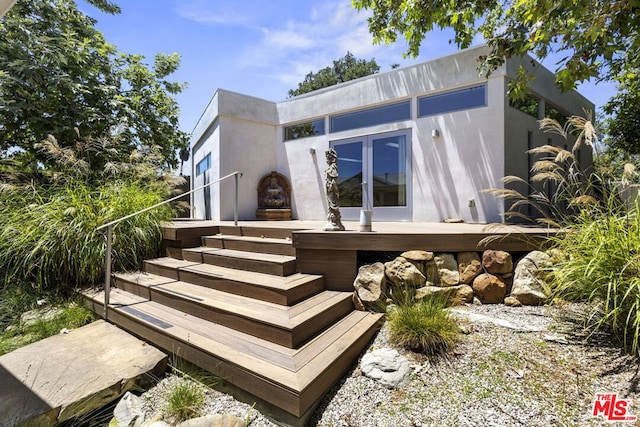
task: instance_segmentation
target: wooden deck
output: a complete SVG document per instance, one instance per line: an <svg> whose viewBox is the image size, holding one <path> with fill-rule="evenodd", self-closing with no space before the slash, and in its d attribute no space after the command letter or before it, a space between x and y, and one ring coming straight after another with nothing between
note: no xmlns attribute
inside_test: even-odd
<svg viewBox="0 0 640 427"><path fill-rule="evenodd" d="M436 252L451 252L482 251L486 249L499 249L515 253L522 253L543 247L548 237L558 231L556 229L518 225L500 224L440 223L373 222L373 232L358 232L359 224L355 222L344 222L346 230L339 232L330 232L322 231L325 221L240 221L237 228L233 227L233 222L221 221L180 221L166 225L164 234L167 239L178 241L189 239L194 230L206 230L212 233L232 234L236 232L239 236L260 237L270 228L280 231L281 235L291 234L292 242L297 261L297 268L300 273L323 275L328 289L344 291L351 291L353 281L357 273L358 261L358 254L362 252L403 252L409 250L418 249Z"/></svg>

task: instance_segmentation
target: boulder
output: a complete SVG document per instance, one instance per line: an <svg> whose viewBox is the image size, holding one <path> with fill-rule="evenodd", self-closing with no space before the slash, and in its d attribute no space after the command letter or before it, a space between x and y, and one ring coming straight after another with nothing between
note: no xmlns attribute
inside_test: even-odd
<svg viewBox="0 0 640 427"><path fill-rule="evenodd" d="M479 274L483 273L483 269L480 257L477 252L463 252L458 254L458 263L460 278L460 283L470 285Z"/></svg>
<svg viewBox="0 0 640 427"><path fill-rule="evenodd" d="M412 250L402 253L400 256L404 258L415 266L423 275L427 276L427 264L434 260L434 253L432 252L420 250Z"/></svg>
<svg viewBox="0 0 640 427"><path fill-rule="evenodd" d="M434 260L438 270L438 281L436 284L439 286L452 286L460 284L460 275L458 269L458 264L454 256L455 255L442 253L435 256Z"/></svg>
<svg viewBox="0 0 640 427"><path fill-rule="evenodd" d="M513 263L511 255L507 252L498 250L484 250L482 258L482 264L487 273L494 274L508 274L513 272Z"/></svg>
<svg viewBox="0 0 640 427"><path fill-rule="evenodd" d="M357 309L362 310L368 309L377 304L384 302L386 298L386 290L385 265L379 262L377 263L363 266L359 268L357 276L353 284L355 290L353 299Z"/></svg>
<svg viewBox="0 0 640 427"><path fill-rule="evenodd" d="M522 303L516 298L512 296L509 296L504 299L504 304L507 306L515 307L519 307L522 306Z"/></svg>
<svg viewBox="0 0 640 427"><path fill-rule="evenodd" d="M124 396L119 401L114 410L114 418L118 427L133 427L141 424L144 419L144 413L142 409L142 400L137 396L127 391Z"/></svg>
<svg viewBox="0 0 640 427"><path fill-rule="evenodd" d="M438 295L442 295L443 298L447 298L452 304L459 304L470 303L473 299L473 290L470 286L462 284L464 285L460 285L445 287L431 286L427 286L417 289L416 292L415 299L421 299L429 296Z"/></svg>
<svg viewBox="0 0 640 427"><path fill-rule="evenodd" d="M426 282L425 276L411 263L402 257L398 257L393 260L384 264L386 277L387 277L394 287L399 287L406 286L418 288L424 286Z"/></svg>
<svg viewBox="0 0 640 427"><path fill-rule="evenodd" d="M473 289L475 294L482 304L495 304L502 303L506 294L506 284L500 277L487 273L483 273L476 277L473 282Z"/></svg>
<svg viewBox="0 0 640 427"><path fill-rule="evenodd" d="M395 349L383 348L365 354L362 359L361 364L361 369L364 376L374 379L383 385L388 388L393 388L401 385L407 382L410 376L411 372L410 364L407 358L399 354Z"/></svg>
<svg viewBox="0 0 640 427"><path fill-rule="evenodd" d="M538 305L543 304L547 297L546 290L549 289L548 279L549 271L553 266L551 258L547 253L539 251L533 251L521 258L517 263L514 275L511 296L515 298L521 303L525 305Z"/></svg>

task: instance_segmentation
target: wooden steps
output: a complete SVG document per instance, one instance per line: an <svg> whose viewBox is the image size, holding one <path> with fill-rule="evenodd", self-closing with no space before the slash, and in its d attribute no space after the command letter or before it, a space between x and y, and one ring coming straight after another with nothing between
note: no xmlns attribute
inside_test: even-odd
<svg viewBox="0 0 640 427"><path fill-rule="evenodd" d="M169 352L186 359L222 377L230 383L295 417L306 417L317 402L352 364L379 328L380 315L354 311L351 292L329 291L322 276L298 273L294 248L291 243L291 229L271 228L262 224L256 227L213 226L201 222L192 230L181 224L163 232L167 239L178 239L166 245L174 256L145 260L143 272L114 273L107 320ZM103 313L104 294L100 292L85 293L86 302L98 313ZM192 247L197 238L203 246Z"/></svg>
<svg viewBox="0 0 640 427"><path fill-rule="evenodd" d="M285 277L238 270L206 264L186 264L182 267L178 267L163 269L161 261L149 260L148 266L153 266L147 270L155 272L117 273L113 275L116 286L133 292L130 288L123 288L129 284L146 287L178 280L238 295L246 296L282 305L292 305L319 292L324 289L324 281L322 276L297 273ZM166 271L168 277L162 276ZM144 295L148 298L148 293Z"/></svg>
<svg viewBox="0 0 640 427"><path fill-rule="evenodd" d="M253 252L267 253L281 255L295 256L295 250L292 245L291 238L286 239L248 236L237 236L214 235L212 236L206 236L202 238L204 246L213 248L228 249Z"/></svg>
<svg viewBox="0 0 640 427"><path fill-rule="evenodd" d="M343 292L323 291L294 305L288 306L230 293L176 280L174 281L157 276L144 275L139 281L116 279L119 288L152 301L166 305L209 321L241 331L290 348L298 347L335 321L352 311L351 295Z"/></svg>
<svg viewBox="0 0 640 427"><path fill-rule="evenodd" d="M117 289L112 291L109 315L109 320L139 336L144 337L160 347L208 370L237 386L297 417L304 415L342 375L375 334L380 315L354 311L344 317L303 346L297 349L289 349L208 321ZM94 310L99 313L104 296L102 292L85 294Z"/></svg>
<svg viewBox="0 0 640 427"><path fill-rule="evenodd" d="M229 268L235 268L243 270L282 276L287 276L296 273L296 259L292 256L263 253L251 252L227 249L219 249L207 247L182 249L183 259L188 261L211 264Z"/></svg>

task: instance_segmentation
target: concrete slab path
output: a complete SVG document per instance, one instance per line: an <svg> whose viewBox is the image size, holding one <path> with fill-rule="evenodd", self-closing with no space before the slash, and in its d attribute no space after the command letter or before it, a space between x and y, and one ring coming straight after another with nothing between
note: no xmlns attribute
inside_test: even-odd
<svg viewBox="0 0 640 427"><path fill-rule="evenodd" d="M167 357L164 353L110 324L100 320L64 335L57 335L29 345L0 357L0 427L6 427L22 424L33 426L50 426L101 407L136 387L146 385L163 374L166 368Z"/></svg>

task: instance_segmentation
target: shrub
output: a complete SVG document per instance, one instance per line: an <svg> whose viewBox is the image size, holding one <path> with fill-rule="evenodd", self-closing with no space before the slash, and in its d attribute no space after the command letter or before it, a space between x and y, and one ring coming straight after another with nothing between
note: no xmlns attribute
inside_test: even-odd
<svg viewBox="0 0 640 427"><path fill-rule="evenodd" d="M459 333L459 329L455 321L446 310L447 302L444 298L428 297L421 300L412 301L406 300L391 310L388 315L388 324L392 341L401 346L412 351L422 353L428 356L437 356L446 353L455 343Z"/></svg>
<svg viewBox="0 0 640 427"><path fill-rule="evenodd" d="M175 384L171 388L166 397L167 407L166 412L169 417L175 421L180 422L198 416L205 401L205 393L202 385L186 377L180 377Z"/></svg>
<svg viewBox="0 0 640 427"><path fill-rule="evenodd" d="M604 211L583 211L573 224L567 226L565 234L554 240L555 246L571 256L554 271L553 293L555 297L571 301L582 301L591 303L599 309L587 318L587 328L592 332L611 331L623 341L624 348L637 356L639 351L640 307L640 217L636 214L622 214L617 208ZM636 213L639 207L636 200Z"/></svg>
<svg viewBox="0 0 640 427"><path fill-rule="evenodd" d="M28 188L18 187L0 192L0 263L3 267L0 273L0 284L6 285L14 281L30 282L41 288L59 288L93 284L100 280L103 273L105 244L104 236L94 229L100 225L162 201L167 193L135 180L117 181L95 186L78 179L73 179L61 184ZM156 255L160 241L160 222L173 218L169 207L163 207L123 222L114 228L114 243L113 258L115 267L121 269L135 269L144 258Z"/></svg>
<svg viewBox="0 0 640 427"><path fill-rule="evenodd" d="M570 256L554 269L552 298L588 303L597 309L586 318L586 328L590 333L611 331L621 339L625 348L635 354L639 354L640 304L640 220L637 200L635 210L626 211L614 183L620 179L627 180L636 177L635 167L631 164L625 164L621 176L611 176L612 166L596 161L599 174L584 172L577 160L576 151L581 142L595 148L597 139L594 127L589 120L572 116L564 127L549 119L541 120L540 125L545 131L558 133L566 139L572 134L577 134L576 143L571 151L559 147L545 146L534 149L528 153L542 156L533 166L533 186L516 177L505 177L505 183L520 182L531 186L530 196L508 189L491 189L486 192L515 201L506 216L523 218L523 207L529 206L537 215L539 223L552 225L563 230L552 239L553 246Z"/></svg>

